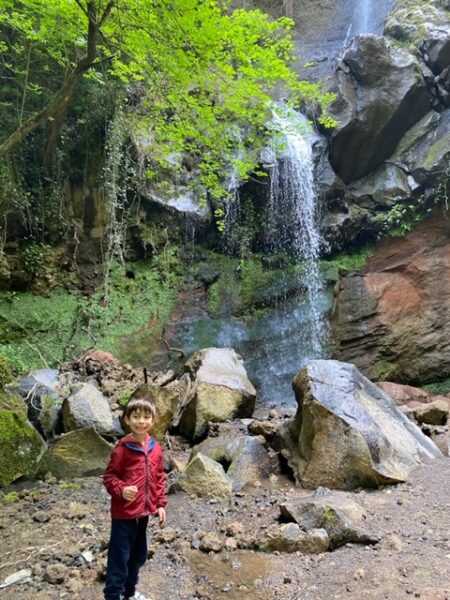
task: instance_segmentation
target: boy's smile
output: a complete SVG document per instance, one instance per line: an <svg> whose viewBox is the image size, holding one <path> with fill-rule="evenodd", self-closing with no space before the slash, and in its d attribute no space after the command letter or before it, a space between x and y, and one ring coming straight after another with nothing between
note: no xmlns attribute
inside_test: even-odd
<svg viewBox="0 0 450 600"><path fill-rule="evenodd" d="M145 412L141 410L133 411L129 417L125 418L125 422L131 430L131 435L137 440L141 442L145 441L147 434L151 428L153 424L154 420L150 413Z"/></svg>

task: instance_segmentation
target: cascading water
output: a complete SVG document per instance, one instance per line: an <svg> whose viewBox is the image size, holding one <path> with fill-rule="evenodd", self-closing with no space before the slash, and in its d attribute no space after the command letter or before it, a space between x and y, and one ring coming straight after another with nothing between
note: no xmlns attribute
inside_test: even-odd
<svg viewBox="0 0 450 600"><path fill-rule="evenodd" d="M346 47L355 35L370 33L380 34L382 32L384 16L391 10L393 4L393 0L378 0L375 4L374 0L354 0L353 4L352 17L348 27L344 43Z"/></svg>
<svg viewBox="0 0 450 600"><path fill-rule="evenodd" d="M326 338L326 329L319 305L318 298L324 287L318 264L321 242L318 221L316 195L314 183L313 158L311 142L311 129L307 120L292 110L275 108L271 127L281 135L282 152L275 164L271 177L271 187L269 207L269 228L272 251L287 251L302 264L301 281L306 290L306 295L309 306L309 333L313 355L317 358L321 356Z"/></svg>
<svg viewBox="0 0 450 600"><path fill-rule="evenodd" d="M225 315L214 318L205 317L188 319L183 323L178 322L173 342L188 354L204 346L233 347L243 356L248 375L258 391L259 405L293 406L295 402L291 384L293 377L311 358L327 357L326 342L327 331L325 315L331 305L331 293L322 284L318 266L320 239L318 229L316 199L313 182L313 164L310 140L311 131L306 122L294 112L278 108L271 125L277 140L276 146L279 159L275 166L273 152L268 152L272 169L268 230L270 251L281 255L290 254L299 265L299 277L292 286L292 264L288 275L283 270L275 283L279 300L276 306L265 309L262 315L254 314L243 319ZM237 183L231 174L228 191L235 196L225 216L226 239L232 240L232 228L237 224L236 213L240 205ZM292 292L283 296L288 288ZM303 291L292 294L295 289Z"/></svg>

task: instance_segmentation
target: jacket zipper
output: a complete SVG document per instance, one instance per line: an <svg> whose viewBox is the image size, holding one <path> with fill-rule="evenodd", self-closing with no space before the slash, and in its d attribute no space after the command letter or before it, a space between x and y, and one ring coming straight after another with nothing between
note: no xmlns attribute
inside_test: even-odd
<svg viewBox="0 0 450 600"><path fill-rule="evenodd" d="M145 507L150 514L149 490L150 486L149 477L149 468L148 459L149 453L146 453L144 456L146 471L146 476L145 497Z"/></svg>

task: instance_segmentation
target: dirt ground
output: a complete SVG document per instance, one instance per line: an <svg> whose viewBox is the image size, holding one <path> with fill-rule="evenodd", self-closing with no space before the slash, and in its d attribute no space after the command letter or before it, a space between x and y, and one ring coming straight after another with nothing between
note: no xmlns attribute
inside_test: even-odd
<svg viewBox="0 0 450 600"><path fill-rule="evenodd" d="M216 532L219 539L224 540L231 523L240 523L243 530L241 537L251 546L253 540L262 539L268 527L279 519L278 502L309 493L296 488L286 479L273 479L270 486L257 487L234 496L231 505L190 497L180 492L169 497L169 525L164 531L154 525L149 528L149 540L152 556L141 572L140 590L154 600L193 600L197 598L220 600L339 600L400 600L404 598L419 598L423 600L450 600L450 513L449 508L450 460L444 457L415 470L409 482L373 491L361 490L353 496L366 510L365 529L382 535L382 540L374 546L349 545L318 555L267 553L246 549L223 549L219 552L202 552L196 542L201 532ZM98 477L70 482L43 482L22 484L19 501L0 504L0 537L1 541L0 582L10 575L26 568L33 569L29 580L0 589L0 598L6 600L102 599L101 573L103 568L109 525L109 500ZM62 582L57 583L59 569L63 569Z"/></svg>

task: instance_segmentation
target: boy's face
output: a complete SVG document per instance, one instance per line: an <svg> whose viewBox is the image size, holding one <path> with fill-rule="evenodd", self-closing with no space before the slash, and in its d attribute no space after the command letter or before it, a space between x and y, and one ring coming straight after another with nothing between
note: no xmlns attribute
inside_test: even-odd
<svg viewBox="0 0 450 600"><path fill-rule="evenodd" d="M141 410L137 410L131 413L129 417L125 417L125 422L130 429L132 433L138 437L143 436L150 430L154 422L154 418L152 417L151 413L145 412Z"/></svg>

